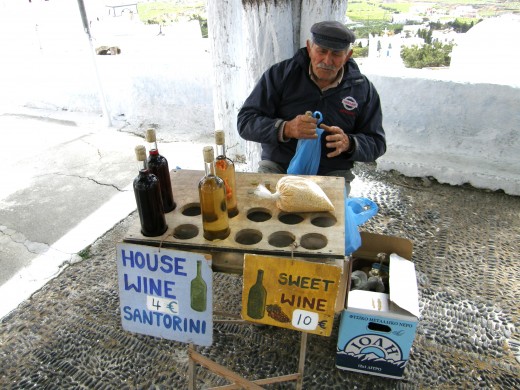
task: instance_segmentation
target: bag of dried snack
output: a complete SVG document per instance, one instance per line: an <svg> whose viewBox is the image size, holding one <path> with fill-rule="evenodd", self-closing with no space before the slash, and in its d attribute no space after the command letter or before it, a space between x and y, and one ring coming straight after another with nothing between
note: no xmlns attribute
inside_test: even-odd
<svg viewBox="0 0 520 390"><path fill-rule="evenodd" d="M255 191L257 195L264 198L268 198L276 200L277 207L281 210L287 212L314 212L333 211L334 207L330 200L318 184L309 179L298 176L284 176L276 183L276 193L271 193L264 185L259 185Z"/></svg>

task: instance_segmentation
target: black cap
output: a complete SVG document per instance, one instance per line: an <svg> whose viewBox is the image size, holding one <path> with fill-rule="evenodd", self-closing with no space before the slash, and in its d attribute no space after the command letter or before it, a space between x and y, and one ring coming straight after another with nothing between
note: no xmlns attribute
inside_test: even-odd
<svg viewBox="0 0 520 390"><path fill-rule="evenodd" d="M322 47L333 50L345 50L349 45L355 41L355 36L353 32L345 27L342 23L335 21L325 21L314 24L311 29L313 40L316 44Z"/></svg>

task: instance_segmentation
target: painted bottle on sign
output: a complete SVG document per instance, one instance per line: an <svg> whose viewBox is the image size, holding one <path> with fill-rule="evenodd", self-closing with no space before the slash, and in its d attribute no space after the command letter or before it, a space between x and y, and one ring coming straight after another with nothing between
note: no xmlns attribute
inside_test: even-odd
<svg viewBox="0 0 520 390"><path fill-rule="evenodd" d="M191 308L196 311L201 312L206 311L207 297L207 284L203 279L201 273L201 268L202 260L197 260L197 273L195 278L191 281L190 292Z"/></svg>
<svg viewBox="0 0 520 390"><path fill-rule="evenodd" d="M247 315L254 319L260 319L264 317L265 313L267 292L263 284L263 280L264 270L259 269L257 273L257 278L256 282L250 289L248 294L247 307Z"/></svg>

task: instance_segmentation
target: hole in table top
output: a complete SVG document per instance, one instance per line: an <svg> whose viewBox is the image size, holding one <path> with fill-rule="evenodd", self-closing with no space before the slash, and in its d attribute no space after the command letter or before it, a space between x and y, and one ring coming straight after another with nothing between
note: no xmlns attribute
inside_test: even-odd
<svg viewBox="0 0 520 390"><path fill-rule="evenodd" d="M259 231L252 229L245 229L237 232L235 236L235 241L238 243L245 245L252 245L256 244L262 240L262 233Z"/></svg>
<svg viewBox="0 0 520 390"><path fill-rule="evenodd" d="M189 224L183 224L176 227L173 232L173 237L177 239L185 240L186 239L190 239L195 237L199 234L199 230L197 226Z"/></svg>
<svg viewBox="0 0 520 390"><path fill-rule="evenodd" d="M304 217L298 214L290 213L281 213L278 217L279 221L285 224L291 225L295 225L301 223L304 219Z"/></svg>
<svg viewBox="0 0 520 390"><path fill-rule="evenodd" d="M295 237L292 233L285 231L279 231L271 234L268 239L268 243L272 246L276 247L281 248L289 246L295 241Z"/></svg>
<svg viewBox="0 0 520 390"><path fill-rule="evenodd" d="M250 210L249 210L247 214L247 218L252 221L255 222L263 222L268 220L272 218L272 214L271 214L270 210L263 208L254 208Z"/></svg>
<svg viewBox="0 0 520 390"><path fill-rule="evenodd" d="M318 227L329 227L335 225L337 221L335 217L331 214L327 213L322 213L324 214L318 214L312 217L311 220L311 224Z"/></svg>
<svg viewBox="0 0 520 390"><path fill-rule="evenodd" d="M200 204L198 203L191 203L186 205L182 208L181 213L186 216L197 216L201 214Z"/></svg>
<svg viewBox="0 0 520 390"><path fill-rule="evenodd" d="M320 234L314 233L308 233L301 237L300 241L300 245L306 249L313 250L321 249L325 247L327 245L328 241L326 237Z"/></svg>

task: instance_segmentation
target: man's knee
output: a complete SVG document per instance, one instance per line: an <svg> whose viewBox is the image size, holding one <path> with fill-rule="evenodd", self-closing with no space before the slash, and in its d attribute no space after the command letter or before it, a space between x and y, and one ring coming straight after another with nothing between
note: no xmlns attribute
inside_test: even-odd
<svg viewBox="0 0 520 390"><path fill-rule="evenodd" d="M267 160L261 160L259 163L257 172L262 173L284 174L286 174L286 170L280 165L274 162Z"/></svg>

